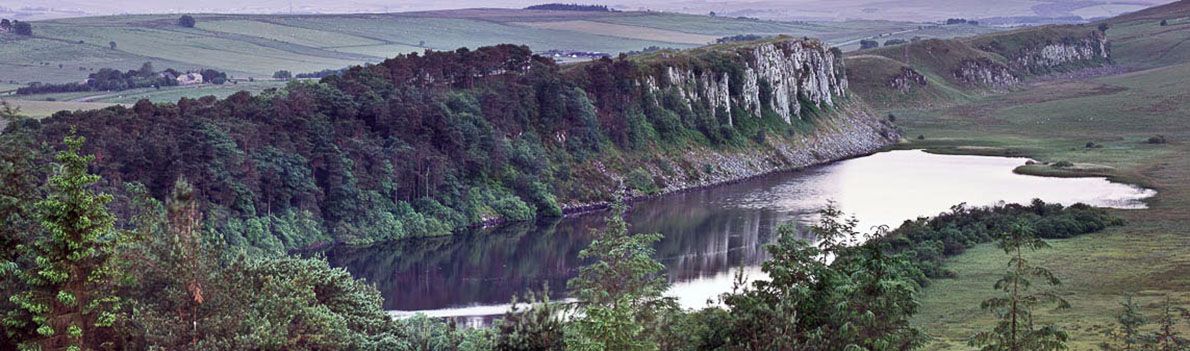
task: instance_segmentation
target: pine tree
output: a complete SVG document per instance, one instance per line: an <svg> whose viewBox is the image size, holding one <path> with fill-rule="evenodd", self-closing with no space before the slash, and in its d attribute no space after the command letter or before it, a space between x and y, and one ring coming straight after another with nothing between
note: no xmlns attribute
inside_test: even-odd
<svg viewBox="0 0 1190 351"><path fill-rule="evenodd" d="M1174 306L1168 296L1163 305L1162 314L1158 321L1158 330L1152 334L1153 344L1151 350L1160 351L1183 351L1190 350L1190 341L1180 336L1177 331L1178 315L1190 315L1190 313L1187 309Z"/></svg>
<svg viewBox="0 0 1190 351"><path fill-rule="evenodd" d="M1002 234L997 245L1009 255L1008 270L1003 277L995 283L994 288L1003 292L1005 296L987 299L981 304L981 308L995 313L1000 320L992 331L979 333L973 336L968 344L978 347L983 351L1045 351L1066 349L1065 343L1068 337L1065 332L1053 325L1038 326L1035 322L1032 307L1044 304L1055 304L1058 309L1069 308L1069 303L1055 294L1047 292L1029 293L1032 283L1029 278L1037 278L1052 286L1060 285L1060 280L1044 267L1032 265L1024 256L1023 250L1037 250L1049 247L1047 243L1035 236L1032 228L1025 222L1014 223L1008 232Z"/></svg>
<svg viewBox="0 0 1190 351"><path fill-rule="evenodd" d="M85 139L72 134L64 139L68 149L57 153L58 168L49 181L51 195L36 204L45 236L35 239L29 249L33 265L17 273L24 290L9 298L24 314L6 317L5 325L30 325L37 333L23 342L22 348L46 350L82 350L98 348L103 339L102 330L115 323L120 299L113 294L112 248L118 238L113 228L114 218L105 206L113 199L110 195L96 192L90 188L100 180L99 176L88 173L88 166L95 156L80 154Z"/></svg>
<svg viewBox="0 0 1190 351"><path fill-rule="evenodd" d="M1139 306L1133 301L1133 297L1129 294L1121 304L1123 311L1116 317L1120 327L1115 330L1109 330L1104 333L1106 336L1117 342L1118 346L1107 343L1100 344L1101 349L1105 351L1122 351L1141 350L1145 341L1144 336L1140 334L1139 329L1147 323L1145 316L1140 313Z"/></svg>

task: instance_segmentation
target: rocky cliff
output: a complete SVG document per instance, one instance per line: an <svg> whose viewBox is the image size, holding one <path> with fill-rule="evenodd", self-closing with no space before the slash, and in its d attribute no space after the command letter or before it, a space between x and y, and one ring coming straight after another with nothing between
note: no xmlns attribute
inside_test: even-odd
<svg viewBox="0 0 1190 351"><path fill-rule="evenodd" d="M1018 76L1037 75L1070 70L1110 63L1110 46L1104 33L1095 28L1079 26L1052 26L1033 29L1014 31L970 39L971 44L981 50L1002 57L1007 66Z"/></svg>
<svg viewBox="0 0 1190 351"><path fill-rule="evenodd" d="M842 59L837 50L831 50L819 41L806 39L802 40L784 38L779 40L732 47L726 51L727 59L733 60L742 71L736 72L708 70L703 67L683 67L661 63L663 74L650 75L645 78L643 84L654 93L670 88L675 89L689 104L706 103L711 111L726 109L733 119L738 117L731 104L737 104L754 116L760 116L764 107L769 107L787 123L802 116L803 104L809 104L818 109L832 105L837 98L845 95L847 81L844 73ZM732 91L732 85L738 85L738 90Z"/></svg>
<svg viewBox="0 0 1190 351"><path fill-rule="evenodd" d="M871 153L898 141L899 135L891 124L879 118L861 102L849 99L848 81L840 52L817 40L782 37L777 39L662 53L630 60L636 69L633 86L641 90L640 95L597 97L599 101L614 100L617 104L600 104L602 109L624 109L624 105L640 104L643 111L676 110L702 111L724 121L730 135L746 135L745 147L734 147L694 145L681 151L643 157L635 154L635 161L599 160L589 172L607 176L606 181L587 183L583 187L602 187L610 190L620 184L629 184L629 192L636 195L664 193L728 182L777 171L800 168ZM656 186L653 191L632 188L642 179L633 179L634 173L650 175L643 182ZM594 203L578 198L567 201L570 208L587 208ZM669 106L659 97L668 94L678 97L681 106ZM775 128L782 133L766 133L764 125L770 119L783 126ZM588 69L587 71L617 71L613 69ZM598 81L597 77L587 76L586 80Z"/></svg>

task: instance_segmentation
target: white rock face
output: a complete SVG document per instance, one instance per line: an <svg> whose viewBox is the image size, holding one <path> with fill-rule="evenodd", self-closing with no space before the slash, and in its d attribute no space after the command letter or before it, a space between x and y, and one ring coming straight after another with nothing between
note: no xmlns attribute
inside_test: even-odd
<svg viewBox="0 0 1190 351"><path fill-rule="evenodd" d="M1084 61L1094 61L1094 59L1108 59L1107 40L1095 38L1086 38L1074 43L1048 44L1038 49L1028 50L1016 57L1014 64L1023 69L1052 68L1062 64Z"/></svg>
<svg viewBox="0 0 1190 351"><path fill-rule="evenodd" d="M845 94L847 84L840 56L836 57L826 46L816 41L782 40L742 49L738 53L745 66L739 93L733 96L730 91L731 79L729 72L703 71L697 75L693 70L671 66L667 67L663 78L648 77L643 84L653 92L673 87L688 104L701 103L713 112L722 107L730 113L732 104L738 104L755 116L759 116L763 106L768 105L787 122L800 115L802 100L820 107L833 106L836 98ZM761 82L767 83L771 92L766 102L761 99ZM732 121L739 116L728 116Z"/></svg>
<svg viewBox="0 0 1190 351"><path fill-rule="evenodd" d="M1016 68L1033 72L1042 71L1065 64L1083 61L1105 60L1109 59L1110 54L1108 50L1106 38L1100 32L1094 32L1090 35L1080 39L1067 39L1060 43L1053 43L1041 47L1024 50L1012 60L1012 65Z"/></svg>
<svg viewBox="0 0 1190 351"><path fill-rule="evenodd" d="M1020 83L1019 78L1014 75L1007 67L989 60L966 60L961 63L960 67L955 73L956 78L966 82L995 89L1005 89Z"/></svg>

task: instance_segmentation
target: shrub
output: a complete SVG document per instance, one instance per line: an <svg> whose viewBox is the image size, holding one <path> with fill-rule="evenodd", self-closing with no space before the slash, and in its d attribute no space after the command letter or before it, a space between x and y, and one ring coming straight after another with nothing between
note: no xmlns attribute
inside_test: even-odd
<svg viewBox="0 0 1190 351"><path fill-rule="evenodd" d="M274 73L272 77L276 79L283 79L287 80L292 78L292 74L290 71L284 70L279 70Z"/></svg>
<svg viewBox="0 0 1190 351"><path fill-rule="evenodd" d="M916 139L921 140L925 140L925 136L924 135L920 135L916 137L918 138Z"/></svg>
<svg viewBox="0 0 1190 351"><path fill-rule="evenodd" d="M1068 161L1058 161L1052 165L1052 167L1059 168L1067 168L1075 166L1072 162Z"/></svg>
<svg viewBox="0 0 1190 351"><path fill-rule="evenodd" d="M184 27L191 28L195 27L196 22L194 18L192 16L188 15L182 15L178 20L178 25Z"/></svg>
<svg viewBox="0 0 1190 351"><path fill-rule="evenodd" d="M533 219L536 214L534 209L520 199L514 196L500 198L492 204L492 208L504 219L510 221L523 221Z"/></svg>
<svg viewBox="0 0 1190 351"><path fill-rule="evenodd" d="M655 194L660 192L660 189L654 181L651 174L646 170L642 168L637 168L628 174L625 181L629 189L633 189L641 192L645 194Z"/></svg>
<svg viewBox="0 0 1190 351"><path fill-rule="evenodd" d="M1163 144L1167 143L1167 140L1165 136L1161 135L1155 135L1157 136L1150 137L1147 141L1147 143L1152 144Z"/></svg>
<svg viewBox="0 0 1190 351"><path fill-rule="evenodd" d="M880 46L879 42L878 42L874 40L869 40L865 39L860 41L861 49L867 49L876 48Z"/></svg>
<svg viewBox="0 0 1190 351"><path fill-rule="evenodd" d="M1168 26L1168 22L1167 20L1163 20L1160 22L1160 26Z"/></svg>
<svg viewBox="0 0 1190 351"><path fill-rule="evenodd" d="M896 122L896 118L897 119L895 115L891 113L889 113L888 116L888 120L891 122Z"/></svg>
<svg viewBox="0 0 1190 351"><path fill-rule="evenodd" d="M30 24L26 22L16 22L13 26L13 30L15 34L25 36L33 36L32 28Z"/></svg>

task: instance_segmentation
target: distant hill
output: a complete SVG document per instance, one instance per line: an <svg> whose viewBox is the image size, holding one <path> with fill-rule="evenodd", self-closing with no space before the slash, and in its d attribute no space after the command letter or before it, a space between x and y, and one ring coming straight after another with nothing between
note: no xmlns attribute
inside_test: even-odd
<svg viewBox="0 0 1190 351"><path fill-rule="evenodd" d="M951 103L972 94L1013 89L1033 77L1054 73L1075 71L1085 68L1106 66L1111 63L1111 51L1106 35L1093 25L1051 25L1014 30L966 38L917 40L904 44L854 52L847 59L848 75L851 79L852 88L869 102L882 107L901 107Z"/></svg>
<svg viewBox="0 0 1190 351"><path fill-rule="evenodd" d="M590 5L558 3L550 3L546 4L542 4L525 7L526 10L538 10L561 11L578 11L601 12L615 12L616 10L612 9L605 5Z"/></svg>
<svg viewBox="0 0 1190 351"><path fill-rule="evenodd" d="M322 15L234 15L206 14L194 15L198 24L192 28L177 26L177 15L137 15L77 18L33 22L35 36L31 38L0 34L0 82L22 84L38 81L49 83L76 82L101 68L135 69L148 60L158 67L174 67L181 70L209 68L227 72L234 78L271 77L275 71L312 72L371 62L375 63L397 55L429 49L449 51L505 43L527 45L537 51L556 50L594 51L614 54L651 47L688 48L714 42L717 38L745 34L773 35L782 34L820 38L833 43L844 43L885 33L915 31L920 24L895 22L804 23L643 12L548 11L508 9L467 9L459 10L381 14ZM922 34L935 37L946 33Z"/></svg>

